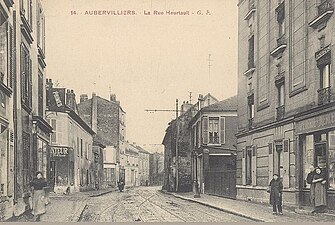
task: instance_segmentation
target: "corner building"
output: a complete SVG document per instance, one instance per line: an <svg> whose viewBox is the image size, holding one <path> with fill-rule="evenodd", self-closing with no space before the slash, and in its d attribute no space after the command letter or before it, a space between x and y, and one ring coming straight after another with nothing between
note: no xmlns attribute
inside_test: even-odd
<svg viewBox="0 0 335 225"><path fill-rule="evenodd" d="M238 86L238 130L237 137L238 141L237 166L237 198L261 202L268 202L268 196L266 189L274 173L278 173L284 184L283 200L285 205L309 206L309 185L305 182L310 166L320 166L326 173L328 178L327 197L328 208L335 209L335 88L334 65L335 37L334 0L319 0L311 1L297 0L293 1L275 0L240 0L238 4L239 15Z"/></svg>

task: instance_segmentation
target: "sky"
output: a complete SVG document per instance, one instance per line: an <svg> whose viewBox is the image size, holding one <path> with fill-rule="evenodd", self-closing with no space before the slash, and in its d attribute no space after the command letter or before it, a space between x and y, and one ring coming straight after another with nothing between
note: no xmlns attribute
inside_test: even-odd
<svg viewBox="0 0 335 225"><path fill-rule="evenodd" d="M195 103L199 95L210 93L218 99L222 100L237 94L237 0L90 0L42 0L46 22L46 48L47 78L51 78L57 86L75 90L78 103L80 94L87 94L90 98L93 92L104 98L109 99L110 93L115 93L126 113L126 140L140 144L161 144L169 121L175 118L175 112L162 112L148 113L145 109L175 109L175 102L178 98L180 103L190 100L188 92L192 92L192 103ZM99 10L108 12L126 10L135 11L135 15L88 15L93 10ZM189 11L189 15L167 15L165 11ZM153 15L155 10L164 13L164 15ZM209 73L208 59L211 53L211 64ZM151 12L151 15L144 15L144 11Z"/></svg>

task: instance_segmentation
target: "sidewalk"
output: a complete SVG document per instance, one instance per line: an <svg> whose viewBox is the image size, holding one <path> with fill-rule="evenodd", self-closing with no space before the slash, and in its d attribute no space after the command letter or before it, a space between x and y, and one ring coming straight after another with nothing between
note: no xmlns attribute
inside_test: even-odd
<svg viewBox="0 0 335 225"><path fill-rule="evenodd" d="M253 203L245 201L240 200L236 200L220 197L210 195L202 194L200 198L194 198L193 193L170 193L165 191L161 191L164 193L169 194L181 199L197 203L229 213L240 216L259 222L302 222L306 221L311 222L335 222L335 215L327 214L316 214L316 215L302 214L286 209L283 210L284 215L272 215L272 206L269 204L263 204Z"/></svg>
<svg viewBox="0 0 335 225"><path fill-rule="evenodd" d="M45 214L41 215L40 220L42 222L77 222L86 206L87 201L89 197L95 197L103 195L112 192L116 191L116 188L109 188L107 189L72 193L69 195L50 193L49 197L50 201L47 206ZM28 211L18 217L12 218L8 221L21 222L33 222L33 216L30 211Z"/></svg>

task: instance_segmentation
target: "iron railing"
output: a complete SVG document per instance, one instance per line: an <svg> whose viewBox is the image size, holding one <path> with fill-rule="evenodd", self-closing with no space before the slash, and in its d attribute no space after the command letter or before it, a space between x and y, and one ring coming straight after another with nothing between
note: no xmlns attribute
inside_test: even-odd
<svg viewBox="0 0 335 225"><path fill-rule="evenodd" d="M331 87L327 87L325 88L319 89L318 92L318 103L319 105L323 105L329 103L331 99Z"/></svg>
<svg viewBox="0 0 335 225"><path fill-rule="evenodd" d="M333 0L326 0L322 2L318 7L318 16L319 16L326 12L330 10L331 10L335 9L333 7Z"/></svg>
<svg viewBox="0 0 335 225"><path fill-rule="evenodd" d="M283 105L278 107L277 106L276 112L277 110L277 120L280 120L284 118L285 110L285 106Z"/></svg>

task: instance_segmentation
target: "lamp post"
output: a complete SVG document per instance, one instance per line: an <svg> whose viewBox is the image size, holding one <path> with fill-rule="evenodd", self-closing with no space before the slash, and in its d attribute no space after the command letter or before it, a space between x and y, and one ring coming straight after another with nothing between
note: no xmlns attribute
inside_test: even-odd
<svg viewBox="0 0 335 225"><path fill-rule="evenodd" d="M193 185L195 194L194 192L194 198L200 198L200 194L198 182L198 168L197 166L198 162L197 158L198 160L198 155L196 151L194 151L194 157L195 171Z"/></svg>

